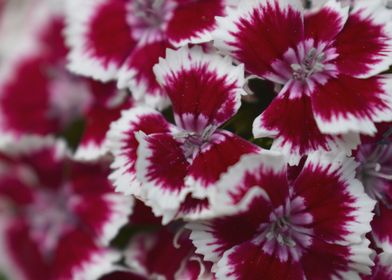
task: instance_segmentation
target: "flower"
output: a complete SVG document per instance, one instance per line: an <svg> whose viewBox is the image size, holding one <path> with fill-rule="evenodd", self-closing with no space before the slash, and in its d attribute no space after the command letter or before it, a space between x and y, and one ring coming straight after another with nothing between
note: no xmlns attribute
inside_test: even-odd
<svg viewBox="0 0 392 280"><path fill-rule="evenodd" d="M39 19L32 19L36 26L34 30L23 37L32 37L33 47L15 51L14 58L5 59L6 63L3 67L6 74L2 76L0 83L0 130L2 134L0 143L6 143L27 135L55 135L63 133L79 119L85 119L85 128L75 156L79 159L88 160L98 159L108 153L106 145L106 136L110 123L120 117L120 111L132 107L133 101L125 91L121 92L117 90L115 83L103 84L99 82L74 75L65 68L67 50L62 34L64 23L63 16L47 9L45 20L39 23L35 23ZM39 11L33 9L31 13L40 15ZM25 113L29 112L27 119Z"/></svg>
<svg viewBox="0 0 392 280"><path fill-rule="evenodd" d="M167 93L172 103L176 126L167 122L161 114L151 109L140 107L124 112L122 118L113 124L109 133L110 146L115 158L112 167L114 171L111 177L117 190L127 194L136 195L152 208L155 214L163 216L163 224L176 217L198 218L208 213L208 199L215 190L214 185L227 168L237 162L242 155L259 151L258 147L228 131L218 128L233 116L239 108L244 79L243 66L233 66L230 58L224 58L215 53L205 53L199 46L191 49L184 47L176 51L168 50L165 59L161 59L154 69L157 79Z"/></svg>
<svg viewBox="0 0 392 280"><path fill-rule="evenodd" d="M0 261L1 270L14 279L94 279L114 269L114 263L121 257L118 253L107 247L110 241L127 221L132 209L133 200L114 193L111 184L107 179L108 169L105 165L98 163L91 164L74 162L70 158L63 142L47 138L28 137L10 145L0 153L1 170L0 175L0 242L3 256Z"/></svg>
<svg viewBox="0 0 392 280"><path fill-rule="evenodd" d="M91 97L84 83L67 72L64 66L66 50L60 35L64 23L59 15L49 14L46 20L36 28L35 47L21 51L14 58L6 59L1 78L0 105L2 140L6 137L13 139L28 134L45 135L58 133L77 118L83 115L91 101ZM30 113L26 119L26 112Z"/></svg>
<svg viewBox="0 0 392 280"><path fill-rule="evenodd" d="M242 279L252 275L262 276L268 279L357 279L360 273L369 274L373 264L370 258L371 251L368 247L370 242L363 236L370 231L370 222L373 216L372 212L375 202L366 195L360 182L354 178L356 165L353 160L342 157L332 159L320 154L309 155L300 173L292 183L287 178L287 161L278 153L267 151L261 154L244 156L238 164L233 167L222 177L217 187L220 194L212 203L220 214L217 218L207 221L189 223L188 228L192 230L191 237L198 253L203 255L205 260L214 262L213 270L218 279Z"/></svg>
<svg viewBox="0 0 392 280"><path fill-rule="evenodd" d="M218 27L214 33L215 45L220 49L229 53L240 62L245 64L246 70L250 73L274 82L282 88L272 103L253 123L253 132L256 137L276 137L272 149L282 149L286 154L290 154L292 163L297 163L302 156L313 151L323 150L327 151L336 150L349 151L358 144L357 133L370 134L376 133L375 122L392 120L392 109L391 80L389 76L376 74L388 69L392 62L392 23L389 10L380 5L355 5L349 12L349 7L343 7L335 0L330 0L318 10L304 14L302 5L297 1L258 0L244 2L238 9L229 11L228 16L218 19Z"/></svg>
<svg viewBox="0 0 392 280"><path fill-rule="evenodd" d="M152 69L160 57L164 56L166 48L183 46L189 43L196 43L207 42L211 40L211 32L216 27L215 16L224 15L225 8L232 0L116 0L105 0L99 1L93 0L83 1L73 0L68 2L68 15L67 36L71 51L69 55L70 62L69 67L75 73L104 81L117 80L120 88L128 87L136 100L161 109L167 106L168 100L156 81Z"/></svg>

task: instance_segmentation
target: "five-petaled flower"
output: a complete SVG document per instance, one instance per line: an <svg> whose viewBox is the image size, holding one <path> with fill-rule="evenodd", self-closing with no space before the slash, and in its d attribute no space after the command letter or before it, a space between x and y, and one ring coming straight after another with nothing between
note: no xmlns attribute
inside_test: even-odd
<svg viewBox="0 0 392 280"><path fill-rule="evenodd" d="M196 252L204 255L204 260L213 261L217 279L259 279L260 274L267 279L357 279L360 273L369 274L372 263L370 256L369 242L364 236L370 229L370 223L375 202L367 196L360 182L354 178L356 165L352 159L339 158L331 159L316 153L308 157L299 175L293 180L287 180L287 162L281 155L271 152L263 152L262 154L245 156L223 176L217 187L220 192L214 204L221 216L209 221L189 223L188 227L192 230L191 238L197 248ZM225 212L230 216L222 216Z"/></svg>
<svg viewBox="0 0 392 280"><path fill-rule="evenodd" d="M253 131L255 137L276 137L272 149L281 149L291 156L291 161L296 164L301 156L313 151L350 150L358 144L356 133L373 134L377 131L373 122L392 121L391 77L378 74L388 69L392 61L392 23L389 10L381 5L374 5L360 1L349 10L349 6L344 7L335 0L330 0L319 9L304 13L302 5L296 0L259 0L242 2L238 9L230 11L227 16L218 20L218 27L214 34L215 44L218 48L227 52L243 64L248 72L278 84L281 88L274 101L254 122Z"/></svg>
<svg viewBox="0 0 392 280"><path fill-rule="evenodd" d="M167 122L160 113L148 108L136 108L125 112L120 120L114 123L109 133L111 149L115 157L112 178L118 191L136 195L152 208L155 214L163 216L163 224L178 217L199 218L209 213L209 199L215 191L214 185L227 168L237 162L242 155L259 151L258 147L230 132L218 128L233 116L239 108L243 92L244 74L242 66L233 66L230 57L224 58L215 53L205 53L199 46L191 49L184 47L176 51L168 50L166 56L154 68L157 78L171 100L176 126Z"/></svg>
<svg viewBox="0 0 392 280"><path fill-rule="evenodd" d="M5 148L0 154L0 214L0 231L1 253L0 268L12 279L44 280L59 279L94 279L114 269L114 265L121 257L118 253L107 247L110 240L114 238L121 226L125 224L132 209L133 199L114 193L107 176L109 170L102 163L79 163L71 160L64 143L50 138L42 138L28 137Z"/></svg>
<svg viewBox="0 0 392 280"><path fill-rule="evenodd" d="M103 81L118 80L119 87L123 88L127 87L132 91L134 98L157 108L163 108L167 106L168 100L165 94L156 81L152 68L158 62L158 58L164 55L167 48L183 46L189 43L199 43L211 41L211 33L216 27L215 16L224 16L226 5L231 5L236 2L232 0L92 0L83 1L68 0L69 20L67 31L69 44L71 48L69 65L73 72L98 79Z"/></svg>
<svg viewBox="0 0 392 280"><path fill-rule="evenodd" d="M392 204L392 79L390 75L392 62L392 10L388 0L76 0L0 1L0 242L0 271L15 280L55 280L206 279L390 279L392 275Z"/></svg>

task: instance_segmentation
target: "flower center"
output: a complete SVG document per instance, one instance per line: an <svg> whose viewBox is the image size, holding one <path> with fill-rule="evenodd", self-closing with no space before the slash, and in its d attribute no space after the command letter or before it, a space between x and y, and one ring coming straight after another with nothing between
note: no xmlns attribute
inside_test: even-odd
<svg viewBox="0 0 392 280"><path fill-rule="evenodd" d="M296 243L292 237L293 233L293 227L291 226L290 217L285 216L277 218L278 219L273 222L267 231L267 233L266 237L269 241L273 239L274 239L282 246L295 247Z"/></svg>
<svg viewBox="0 0 392 280"><path fill-rule="evenodd" d="M210 138L213 134L215 132L216 128L215 126L207 126L202 133L192 132L186 132L183 134L179 136L179 137L183 139L183 143L182 148L184 152L184 154L188 161L192 161L195 157L200 151L201 147L206 143L209 142Z"/></svg>
<svg viewBox="0 0 392 280"><path fill-rule="evenodd" d="M75 217L69 210L69 200L66 192L42 191L37 195L33 204L26 209L26 216L31 228L31 236L40 246L40 248L45 256L50 257L54 250L61 236L75 224Z"/></svg>
<svg viewBox="0 0 392 280"><path fill-rule="evenodd" d="M303 249L308 247L311 243L313 230L309 226L313 220L312 216L306 211L304 204L304 199L301 197L297 197L291 200L287 199L285 204L277 208L270 214L269 221L260 225L258 233L254 242L260 245L265 252L273 255L277 255L282 260L288 260L289 255L297 261L302 254Z"/></svg>
<svg viewBox="0 0 392 280"><path fill-rule="evenodd" d="M139 40L145 36L156 36L166 29L167 22L171 18L172 12L175 6L174 2L170 0L134 0L130 2L128 8L128 21L132 28L134 38Z"/></svg>
<svg viewBox="0 0 392 280"><path fill-rule="evenodd" d="M326 57L324 53L322 52L318 52L316 48L311 48L304 58L301 63L295 63L291 64L292 73L293 79L301 81L305 81L307 79L315 73L320 72L324 69L324 64Z"/></svg>

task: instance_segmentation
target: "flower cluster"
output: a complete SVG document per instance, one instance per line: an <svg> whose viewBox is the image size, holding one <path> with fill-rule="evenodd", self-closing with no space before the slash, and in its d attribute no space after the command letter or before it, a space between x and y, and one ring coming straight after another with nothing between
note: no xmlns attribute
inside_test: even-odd
<svg viewBox="0 0 392 280"><path fill-rule="evenodd" d="M384 0L84 0L0 0L0 279L15 280L128 280L157 279L169 280L260 279L297 280L313 279L372 280L392 279L392 48L392 3Z"/></svg>

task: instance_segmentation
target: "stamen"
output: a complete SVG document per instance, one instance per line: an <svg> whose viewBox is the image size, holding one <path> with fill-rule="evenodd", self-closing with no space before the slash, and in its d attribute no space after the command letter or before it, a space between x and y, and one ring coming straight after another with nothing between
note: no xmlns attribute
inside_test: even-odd
<svg viewBox="0 0 392 280"><path fill-rule="evenodd" d="M291 226L289 217L285 216L282 217L273 222L267 231L266 238L269 240L275 239L279 244L283 246L294 247L296 246L296 242L291 238L291 234L292 228Z"/></svg>
<svg viewBox="0 0 392 280"><path fill-rule="evenodd" d="M177 135L177 138L182 139L180 138L184 139L183 148L185 157L189 160L187 161L192 161L193 159L200 150L203 144L207 143L212 135L216 130L216 126L209 125L211 126L206 127L201 134L194 132L189 132L181 133Z"/></svg>
<svg viewBox="0 0 392 280"><path fill-rule="evenodd" d="M312 48L300 64L296 63L294 63L290 65L293 72L293 78L297 80L301 80L303 81L308 78L315 73L323 70L324 66L323 62L324 62L326 57L324 53L317 53L317 49L313 48Z"/></svg>

